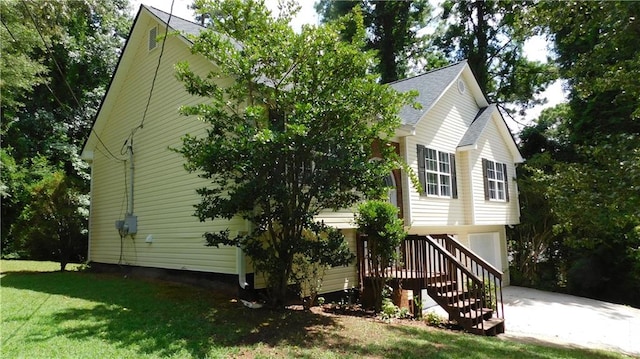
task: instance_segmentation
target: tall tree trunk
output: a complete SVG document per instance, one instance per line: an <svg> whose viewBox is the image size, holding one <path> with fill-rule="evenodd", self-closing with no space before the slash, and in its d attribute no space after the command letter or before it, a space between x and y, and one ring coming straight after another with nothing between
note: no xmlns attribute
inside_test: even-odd
<svg viewBox="0 0 640 359"><path fill-rule="evenodd" d="M476 13L476 22L473 30L475 39L478 40L474 51L473 46L469 58L469 64L476 77L481 89L488 93L489 87L488 62L488 48L487 25L485 17L485 5L484 1L475 1L470 5L472 14L475 7Z"/></svg>

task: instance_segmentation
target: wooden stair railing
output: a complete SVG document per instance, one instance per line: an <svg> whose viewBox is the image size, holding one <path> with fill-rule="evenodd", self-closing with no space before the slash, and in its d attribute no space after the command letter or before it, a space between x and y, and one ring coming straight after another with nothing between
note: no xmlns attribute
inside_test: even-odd
<svg viewBox="0 0 640 359"><path fill-rule="evenodd" d="M399 260L394 263L389 263L383 268L376 268L369 258L366 237L361 237L358 244L359 271L362 284L374 272L383 273L386 278L401 281L403 289L413 289L416 304L419 300L422 288L443 308L448 312L450 319L456 321L467 331L483 335L495 335L504 332L504 313L502 301L502 273L449 235L408 235L399 248Z"/></svg>
<svg viewBox="0 0 640 359"><path fill-rule="evenodd" d="M428 276L426 285L427 293L448 312L451 320L455 320L468 331L478 334L493 335L504 332L504 312L502 292L502 272L497 269L449 235L415 236L424 239L427 244L427 256L430 267L429 272L440 271L442 280L436 276Z"/></svg>

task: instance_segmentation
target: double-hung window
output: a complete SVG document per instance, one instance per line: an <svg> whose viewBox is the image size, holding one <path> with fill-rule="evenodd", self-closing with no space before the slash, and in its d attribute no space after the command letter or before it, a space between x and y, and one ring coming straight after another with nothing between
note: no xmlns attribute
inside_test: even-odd
<svg viewBox="0 0 640 359"><path fill-rule="evenodd" d="M482 159L484 183L485 197L486 200L497 201L509 201L508 179L507 174L507 164L491 161L492 160Z"/></svg>
<svg viewBox="0 0 640 359"><path fill-rule="evenodd" d="M444 152L418 145L417 147L419 178L423 194L430 196L446 197L451 198L457 198L457 188L455 168L455 155L450 153Z"/></svg>

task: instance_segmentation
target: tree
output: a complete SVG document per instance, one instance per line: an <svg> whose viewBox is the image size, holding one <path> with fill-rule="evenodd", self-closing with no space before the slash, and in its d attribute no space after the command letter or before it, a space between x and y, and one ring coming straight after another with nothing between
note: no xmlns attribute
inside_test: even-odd
<svg viewBox="0 0 640 359"><path fill-rule="evenodd" d="M380 311L382 307L384 285L387 279L386 268L398 259L397 249L404 239L407 233L404 228L403 220L398 217L399 211L396 206L388 202L379 200L365 202L358 206L358 211L355 221L358 227L359 233L366 235L367 239L368 258L366 258L371 264L371 280L375 311Z"/></svg>
<svg viewBox="0 0 640 359"><path fill-rule="evenodd" d="M481 88L492 102L503 104L511 103L524 110L538 103L533 100L533 95L541 92L557 76L553 66L525 59L523 52L524 40L532 34L526 30L531 25L521 21L533 3L526 1L510 1L492 0L486 1L446 0L443 4L442 22L433 42L433 46L446 54L447 58L453 61L467 60Z"/></svg>
<svg viewBox="0 0 640 359"><path fill-rule="evenodd" d="M17 234L26 232L18 229L19 218L28 218L37 211L31 201L34 187L59 173L64 173L68 193L85 193L89 192L87 166L78 157L79 149L88 133L114 69L131 21L126 0L42 1L21 1L9 0L0 2L2 22L0 29L2 52L0 67L2 74L2 117L0 132L3 138L2 164L3 168L2 183L4 190L2 204L2 254L6 255L12 248L19 248L25 258L43 258L42 253L50 253L54 261L60 257L49 250L42 251L34 246L23 243L30 238ZM67 213L77 217L73 223L85 223L87 217L73 207ZM74 238L86 238L83 227L69 226L75 231ZM80 247L78 255L85 256L87 251ZM35 241L34 245L46 245L41 241ZM62 243L53 237L54 243ZM39 225L45 222L33 222Z"/></svg>
<svg viewBox="0 0 640 359"><path fill-rule="evenodd" d="M0 83L3 118L3 123L8 118L7 114L14 113L19 107L24 106L24 96L31 92L35 86L46 82L47 69L39 58L33 56L35 52L41 48L42 43L35 29L24 22L24 16L20 13L17 0L8 0L0 3L0 17L2 25L0 29L0 67L2 74Z"/></svg>
<svg viewBox="0 0 640 359"><path fill-rule="evenodd" d="M400 124L397 113L409 97L379 84L368 70L375 59L370 52L364 52L364 30L361 17L357 11L349 19L357 25L358 33L350 42L341 41L340 34L347 20L316 27L304 26L298 35L289 26L289 11L274 19L261 1L228 1L219 2L196 2L197 8L212 15L212 30L206 30L193 40L192 52L203 55L220 69L203 76L196 75L185 62L177 66L177 77L183 81L188 92L207 99L206 103L182 108L182 114L198 116L209 125L206 136L199 138L187 135L180 151L187 160L186 168L211 181L211 185L197 190L202 198L195 211L200 220L240 216L254 225L249 234L232 237L229 232L205 233L209 245L238 245L251 257L255 268L266 275L271 303L278 306L284 302L295 256L323 238L331 242L326 248L341 248L342 235L328 235L334 231L314 218L323 210L348 208L368 195L382 192L384 185L383 177L393 168L393 148L384 145L380 161L372 161L372 143L381 136L385 142ZM351 257L339 256L331 261L344 265ZM218 79L231 77L233 81L227 86L220 86Z"/></svg>
<svg viewBox="0 0 640 359"><path fill-rule="evenodd" d="M545 257L554 262L558 288L574 294L639 305L637 298L630 294L639 291L640 277L638 191L640 180L638 174L640 133L638 123L640 84L636 72L640 63L634 40L640 32L637 20L640 8L636 2L580 2L566 4L544 1L534 7L529 22L539 25L539 30L553 41L560 75L568 81L569 104L544 113L534 126L524 129L522 136L522 149L532 156L519 182L521 193L530 193L546 201L545 205L533 203L522 210L524 229L532 227L536 218L552 218L553 232L548 238L551 249Z"/></svg>
<svg viewBox="0 0 640 359"><path fill-rule="evenodd" d="M2 132L5 146L12 146L17 162L25 158L31 158L39 154L47 156L54 163L67 160L71 150L65 146L79 147L86 137L116 63L130 24L130 19L126 11L127 1L94 0L72 2L48 1L35 2L27 1L14 2L5 10L12 16L2 19L13 22L8 24L5 30L21 29L14 36L24 33L33 44L30 48L13 44L22 42L22 38L9 41L9 47L42 68L47 77L37 74L29 82L35 82L30 91L14 94L14 101L23 105L3 108ZM2 60L2 72L11 72L15 64ZM3 88L11 89L17 86L3 81Z"/></svg>
<svg viewBox="0 0 640 359"><path fill-rule="evenodd" d="M380 74L380 83L392 82L405 77L408 73L409 61L413 60L421 44L417 31L425 25L432 9L428 1L423 0L413 1L341 1L321 0L316 3L316 10L320 15L323 21L332 21L348 14L355 8L359 7L363 11L365 24L370 34L367 43L368 48L377 51L378 63L374 71ZM355 33L353 26L347 28L342 32L346 39L350 39ZM430 62L438 64L443 64L442 58L435 58Z"/></svg>
<svg viewBox="0 0 640 359"><path fill-rule="evenodd" d="M521 211L520 224L507 230L509 249L511 257L510 268L512 284L536 287L549 290L557 290L564 285L567 265L566 256L567 248L564 244L564 237L558 234L557 228L559 220L551 200L552 191L556 183L557 167L562 163L573 161L577 156L569 140L566 123L571 114L570 108L564 103L553 108L545 109L535 123L521 130L519 147L523 157L527 158L527 162L517 168L518 188Z"/></svg>
<svg viewBox="0 0 640 359"><path fill-rule="evenodd" d="M569 119L568 125L571 131L572 143L588 144L602 136L624 133L640 134L640 83L637 74L640 70L640 55L637 50L637 39L640 35L640 2L603 1L579 2L569 5L546 1L536 6L532 18L553 41L560 75L568 81L570 91L569 95L571 108L575 115Z"/></svg>
<svg viewBox="0 0 640 359"><path fill-rule="evenodd" d="M74 179L57 170L29 187L30 200L13 227L13 232L16 238L15 248L29 253L30 258L37 260L47 260L54 259L60 262L61 270L64 271L67 264L73 261L79 262L86 258L87 245L86 238L86 220L88 213L88 196L80 194L72 183Z"/></svg>
<svg viewBox="0 0 640 359"><path fill-rule="evenodd" d="M571 250L567 259L567 286L569 291L576 294L602 298L640 306L640 301L633 293L640 291L640 201L640 150L636 136L622 135L603 143L598 143L578 147L578 154L582 160L574 163L559 163L555 168L556 174L553 178L554 183L550 190L550 198L553 210L559 220L556 229L564 239L564 244Z"/></svg>

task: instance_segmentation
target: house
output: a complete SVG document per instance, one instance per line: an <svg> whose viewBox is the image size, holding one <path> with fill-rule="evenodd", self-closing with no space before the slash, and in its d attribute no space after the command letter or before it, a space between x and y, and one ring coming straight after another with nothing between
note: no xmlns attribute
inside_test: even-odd
<svg viewBox="0 0 640 359"><path fill-rule="evenodd" d="M203 179L184 170L182 156L169 149L181 146L181 137L188 133L196 136L205 133L205 123L178 116L178 107L197 103L201 100L188 94L174 75L174 63L187 59L193 69L205 73L215 65L190 52L190 42L185 36L172 36L157 41L157 35L163 34L169 20L169 30L196 35L203 29L199 25L143 5L138 13L113 77L81 154L91 166L91 205L89 229L89 260L97 266L125 266L132 270L144 270L161 275L177 276L195 274L212 281L236 285L255 284L242 251L228 247L206 247L202 233L228 229L232 232L248 231L249 224L240 219L201 222L195 217L193 205L200 201L195 189L204 185ZM456 64L391 84L398 91L417 90L422 109L404 108L400 114L403 124L393 140L399 152L420 179L422 192L415 191L406 173L395 171L388 178L395 189L390 192L390 200L399 206L415 240L438 234L455 241L476 253L498 271L506 272L502 285L508 284L508 271L505 226L518 224L519 210L514 166L523 160L498 108L488 103L466 62ZM340 291L358 286L365 267L331 268L325 277L322 292ZM343 230L354 252L363 253L357 242L352 211L343 210L321 214L325 222Z"/></svg>

